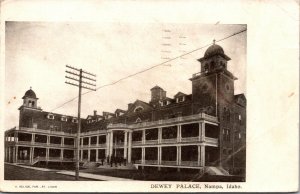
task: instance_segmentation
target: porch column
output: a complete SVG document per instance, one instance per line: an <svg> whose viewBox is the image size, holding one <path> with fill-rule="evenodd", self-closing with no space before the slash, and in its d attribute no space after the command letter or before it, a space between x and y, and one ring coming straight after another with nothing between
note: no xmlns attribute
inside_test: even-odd
<svg viewBox="0 0 300 194"><path fill-rule="evenodd" d="M50 149L48 148L46 148L46 161L49 161L49 153Z"/></svg>
<svg viewBox="0 0 300 194"><path fill-rule="evenodd" d="M4 162L6 162L7 156L7 148L5 146L5 155ZM6 141L6 136L5 139Z"/></svg>
<svg viewBox="0 0 300 194"><path fill-rule="evenodd" d="M30 153L31 154L30 156L31 158L30 159L32 164L34 157L34 149L36 148L32 147L32 149Z"/></svg>
<svg viewBox="0 0 300 194"><path fill-rule="evenodd" d="M98 151L99 151L99 149L96 149L96 162L98 162ZM98 136L97 136L98 137ZM98 139L98 138L97 138ZM97 141L98 142L98 141Z"/></svg>
<svg viewBox="0 0 300 194"><path fill-rule="evenodd" d="M141 163L144 164L145 164L145 147L142 147L142 159Z"/></svg>
<svg viewBox="0 0 300 194"><path fill-rule="evenodd" d="M198 165L204 167L205 165L205 146L203 145L199 146L198 147Z"/></svg>
<svg viewBox="0 0 300 194"><path fill-rule="evenodd" d="M158 148L158 165L162 164L161 163L161 155L162 149L160 145Z"/></svg>
<svg viewBox="0 0 300 194"><path fill-rule="evenodd" d="M113 131L111 131L110 134L110 148L109 155L112 156L113 154Z"/></svg>
<svg viewBox="0 0 300 194"><path fill-rule="evenodd" d="M14 140L17 144L18 140L18 132L14 132Z"/></svg>
<svg viewBox="0 0 300 194"><path fill-rule="evenodd" d="M98 148L99 144L99 136L97 134L96 139L96 145Z"/></svg>
<svg viewBox="0 0 300 194"><path fill-rule="evenodd" d="M177 146L177 163L176 161L177 165L181 165L181 146Z"/></svg>
<svg viewBox="0 0 300 194"><path fill-rule="evenodd" d="M199 141L205 141L205 123L204 122L200 122L199 125Z"/></svg>
<svg viewBox="0 0 300 194"><path fill-rule="evenodd" d="M11 147L8 147L8 162L11 163Z"/></svg>
<svg viewBox="0 0 300 194"><path fill-rule="evenodd" d="M12 155L13 159L12 157L13 160L13 163L15 163L15 159L16 151L16 147L13 147L13 151Z"/></svg>
<svg viewBox="0 0 300 194"><path fill-rule="evenodd" d="M181 125L179 125L181 124L177 125L177 142L181 142Z"/></svg>
<svg viewBox="0 0 300 194"><path fill-rule="evenodd" d="M63 161L63 160L64 156L63 158L64 153L64 149L61 149L60 156L60 160Z"/></svg>
<svg viewBox="0 0 300 194"><path fill-rule="evenodd" d="M106 157L109 157L110 153L110 133L107 133L106 138L106 151L105 149L106 153Z"/></svg>
<svg viewBox="0 0 300 194"><path fill-rule="evenodd" d="M35 140L35 134L32 134L31 144L34 144Z"/></svg>
<svg viewBox="0 0 300 194"><path fill-rule="evenodd" d="M158 143L159 145L162 141L162 128L160 128L162 127L158 128Z"/></svg>
<svg viewBox="0 0 300 194"><path fill-rule="evenodd" d="M127 143L128 145L127 138L127 133L129 132L125 131L124 136L124 159L127 159Z"/></svg>
<svg viewBox="0 0 300 194"><path fill-rule="evenodd" d="M145 136L145 130L146 129L142 130L142 144L145 144L146 139Z"/></svg>
<svg viewBox="0 0 300 194"><path fill-rule="evenodd" d="M50 136L47 135L47 145L51 144L50 143Z"/></svg>
<svg viewBox="0 0 300 194"><path fill-rule="evenodd" d="M61 145L63 148L64 144L64 137L61 137Z"/></svg>
<svg viewBox="0 0 300 194"><path fill-rule="evenodd" d="M91 150L89 148L88 150L88 162L90 162L90 154Z"/></svg>
<svg viewBox="0 0 300 194"><path fill-rule="evenodd" d="M129 132L128 143L128 163L131 163L131 159L132 147L132 131Z"/></svg>
<svg viewBox="0 0 300 194"><path fill-rule="evenodd" d="M80 152L81 153L80 156L80 161L84 160L83 159L83 149L81 149Z"/></svg>
<svg viewBox="0 0 300 194"><path fill-rule="evenodd" d="M91 147L91 137L88 137L88 147Z"/></svg>
<svg viewBox="0 0 300 194"><path fill-rule="evenodd" d="M15 161L17 164L18 160L18 146L16 146L15 149Z"/></svg>

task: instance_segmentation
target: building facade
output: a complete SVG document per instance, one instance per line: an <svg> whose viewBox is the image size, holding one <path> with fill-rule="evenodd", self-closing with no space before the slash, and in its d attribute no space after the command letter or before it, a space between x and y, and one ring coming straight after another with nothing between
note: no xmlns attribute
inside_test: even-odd
<svg viewBox="0 0 300 194"><path fill-rule="evenodd" d="M113 156L122 158L128 162L140 167L153 167L159 169L164 168L189 169L198 169L203 170L209 167L214 167L223 172L227 170L230 174L245 175L246 157L246 99L244 94L234 94L234 82L237 78L227 70L227 64L230 59L224 52L222 47L214 43L206 51L203 57L197 60L201 63L201 72L194 74L190 79L192 86L192 94L186 94L179 92L172 98L167 97L165 90L158 86L152 87L150 103L139 100L128 104L128 110L117 109L114 113L106 112L99 116L96 111L82 120L80 144L80 162L98 162ZM30 88L23 97L23 104L20 108L19 127L15 127L5 132L5 162L36 164L41 161L73 162L74 158L78 118L44 111L38 106L38 99L34 91Z"/></svg>

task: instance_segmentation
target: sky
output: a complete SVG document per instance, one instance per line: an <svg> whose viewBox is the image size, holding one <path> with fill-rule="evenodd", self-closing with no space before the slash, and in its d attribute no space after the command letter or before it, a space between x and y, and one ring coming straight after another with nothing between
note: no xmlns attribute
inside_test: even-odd
<svg viewBox="0 0 300 194"><path fill-rule="evenodd" d="M192 23L118 23L67 22L6 22L5 33L5 130L18 125L18 109L22 104L22 97L31 86L39 99L37 104L44 110L73 116L77 116L77 99L60 107L64 103L78 95L78 88L65 83L66 65L77 67L97 75L97 87L111 83L122 78L163 62L168 58L176 57L182 54L212 43L214 39L218 40L245 29L247 25L231 25L219 24L213 25ZM113 112L118 108L126 110L128 104L138 99L146 102L150 102L150 89L156 85L158 85L167 91L167 96L173 98L176 93L180 91L187 94L191 94L191 75L200 71L200 63L196 60L203 57L206 47L186 56L124 80L114 85L104 87L96 91L83 95L82 100L82 110L81 114L83 118L97 110L99 115L104 111ZM222 41L217 42L231 59L227 67L238 79L235 83L235 94L246 93L246 47L247 31Z"/></svg>

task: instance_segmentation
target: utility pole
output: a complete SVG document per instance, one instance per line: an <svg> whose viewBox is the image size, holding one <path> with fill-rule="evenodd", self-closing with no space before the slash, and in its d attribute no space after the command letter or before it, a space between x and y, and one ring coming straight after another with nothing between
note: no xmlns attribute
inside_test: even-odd
<svg viewBox="0 0 300 194"><path fill-rule="evenodd" d="M67 70L65 72L68 74L64 77L72 81L76 81L76 83L71 82L67 81L64 83L71 85L78 87L79 87L78 104L78 123L76 143L75 166L76 166L75 171L75 180L79 180L79 166L80 156L79 158L80 152L80 143L81 123L81 115L80 117L81 111L81 98L82 88L84 88L92 91L96 91L96 75L77 68L66 65ZM88 82L87 80L91 81L93 82ZM74 77L69 77L71 76L76 76Z"/></svg>

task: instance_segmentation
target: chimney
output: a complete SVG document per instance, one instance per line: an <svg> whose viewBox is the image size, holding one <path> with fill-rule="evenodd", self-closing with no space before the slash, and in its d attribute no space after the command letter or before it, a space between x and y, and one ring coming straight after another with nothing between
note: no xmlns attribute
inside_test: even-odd
<svg viewBox="0 0 300 194"><path fill-rule="evenodd" d="M94 116L98 115L97 114L97 110L94 110Z"/></svg>
<svg viewBox="0 0 300 194"><path fill-rule="evenodd" d="M132 107L133 103L129 103L128 106L128 110Z"/></svg>
<svg viewBox="0 0 300 194"><path fill-rule="evenodd" d="M157 86L156 86L152 88L151 91L151 102L157 102L162 99L166 98L166 91L164 91L161 87Z"/></svg>

